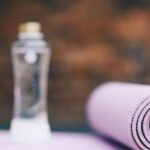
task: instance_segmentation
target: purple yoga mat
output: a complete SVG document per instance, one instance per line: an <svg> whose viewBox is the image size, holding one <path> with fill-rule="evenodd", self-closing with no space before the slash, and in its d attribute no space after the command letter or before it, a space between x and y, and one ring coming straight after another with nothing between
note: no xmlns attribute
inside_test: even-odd
<svg viewBox="0 0 150 150"><path fill-rule="evenodd" d="M10 138L10 136L8 132L1 131L0 134L0 149L3 150L121 150L118 148L114 147L108 143L107 143L101 139L101 140L98 138L90 134L76 133L52 133L52 137L49 143L36 143L38 144L32 143L13 143Z"/></svg>
<svg viewBox="0 0 150 150"><path fill-rule="evenodd" d="M143 150L150 150L150 86L148 85L133 84L125 83L114 82L110 82L102 85L96 89L94 90L89 99L89 101L87 107L87 113L89 122L94 130L112 138L128 146L133 149L138 150L142 149Z"/></svg>

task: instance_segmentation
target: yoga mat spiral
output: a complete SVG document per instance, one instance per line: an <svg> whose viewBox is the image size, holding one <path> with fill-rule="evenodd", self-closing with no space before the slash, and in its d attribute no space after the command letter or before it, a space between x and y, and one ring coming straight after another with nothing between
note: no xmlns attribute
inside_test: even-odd
<svg viewBox="0 0 150 150"><path fill-rule="evenodd" d="M126 145L131 148L135 150L150 150L150 86L148 85L136 84L116 82L109 82L100 86L93 91L89 98L88 104L87 107L87 117L89 122L91 126L94 130Z"/></svg>

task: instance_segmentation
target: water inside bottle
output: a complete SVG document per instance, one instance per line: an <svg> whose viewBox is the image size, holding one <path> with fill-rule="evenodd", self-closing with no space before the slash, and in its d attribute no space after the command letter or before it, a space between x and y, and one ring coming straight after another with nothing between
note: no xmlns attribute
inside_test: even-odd
<svg viewBox="0 0 150 150"><path fill-rule="evenodd" d="M14 71L15 77L14 81L15 87L15 100L17 104L15 107L15 117L22 118L36 118L45 117L43 116L46 112L46 103L47 77L47 72L48 68L47 64L48 58L48 54L41 52L43 53L38 52L30 51L28 52L18 52L13 54L14 64Z"/></svg>

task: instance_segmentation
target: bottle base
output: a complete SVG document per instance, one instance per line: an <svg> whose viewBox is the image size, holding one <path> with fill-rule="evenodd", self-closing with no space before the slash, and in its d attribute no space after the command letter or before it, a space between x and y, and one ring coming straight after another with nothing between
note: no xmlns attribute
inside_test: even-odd
<svg viewBox="0 0 150 150"><path fill-rule="evenodd" d="M46 142L50 141L51 134L50 129L48 122L48 121L39 120L29 119L13 119L11 122L11 126L10 131L11 137L14 142Z"/></svg>

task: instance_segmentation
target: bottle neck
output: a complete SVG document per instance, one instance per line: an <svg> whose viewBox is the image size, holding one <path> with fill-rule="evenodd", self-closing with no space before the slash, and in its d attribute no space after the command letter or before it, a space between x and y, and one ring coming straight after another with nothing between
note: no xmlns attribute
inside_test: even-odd
<svg viewBox="0 0 150 150"><path fill-rule="evenodd" d="M39 32L21 32L21 34L20 32L18 36L20 40L21 39L27 39L31 38L36 39L42 39L44 37L43 33Z"/></svg>

